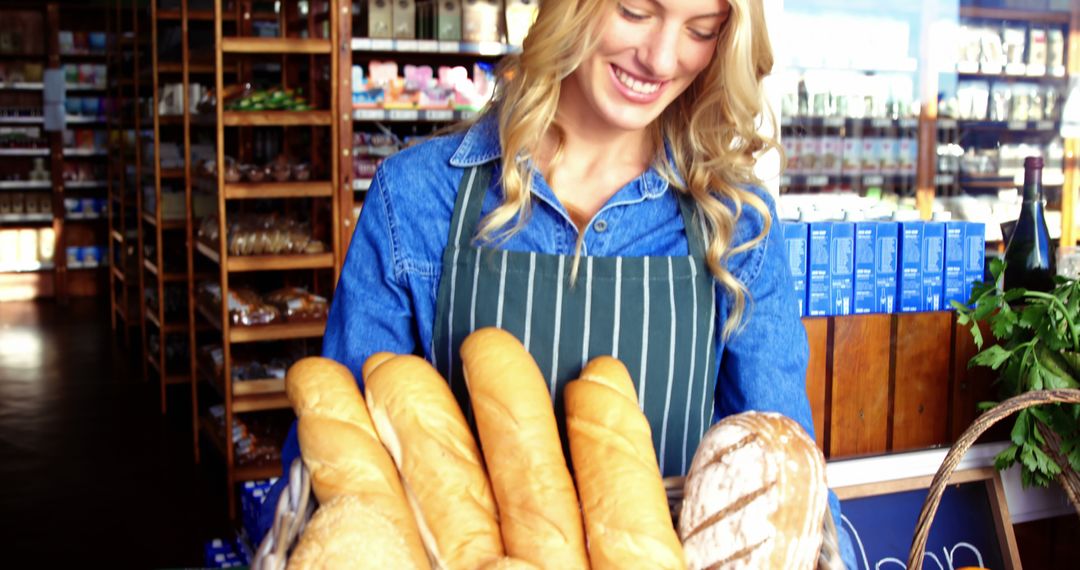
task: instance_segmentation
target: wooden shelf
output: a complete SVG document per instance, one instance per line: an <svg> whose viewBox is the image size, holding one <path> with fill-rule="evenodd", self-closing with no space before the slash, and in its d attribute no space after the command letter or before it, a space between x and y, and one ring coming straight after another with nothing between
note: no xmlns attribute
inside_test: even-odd
<svg viewBox="0 0 1080 570"><path fill-rule="evenodd" d="M51 181L34 181L16 180L14 181L0 181L0 190L22 190L45 189L51 189L52 185Z"/></svg>
<svg viewBox="0 0 1080 570"><path fill-rule="evenodd" d="M404 109L360 108L353 110L352 117L356 121L391 122L457 122L470 119L476 115L476 111L466 110L442 109Z"/></svg>
<svg viewBox="0 0 1080 570"><path fill-rule="evenodd" d="M262 379L260 380L245 380L232 382L232 403L234 413L287 409L291 407L285 392L284 379ZM200 365L199 370L204 379L224 398L225 394L220 376Z"/></svg>
<svg viewBox="0 0 1080 570"><path fill-rule="evenodd" d="M406 52L438 54L451 54L492 57L500 57L507 54L520 51L520 47L494 42L475 43L455 41L390 39L366 38L352 38L350 43L352 51L357 52L389 53Z"/></svg>
<svg viewBox="0 0 1080 570"><path fill-rule="evenodd" d="M0 148L0 157L46 157L50 155L50 150L46 148Z"/></svg>
<svg viewBox="0 0 1080 570"><path fill-rule="evenodd" d="M154 262L144 258L143 261L143 267L150 273L159 279L164 282L181 282L187 280L187 273L168 273L162 274Z"/></svg>
<svg viewBox="0 0 1080 570"><path fill-rule="evenodd" d="M233 468L233 480L230 484L237 482L266 479L280 476L282 468L279 461L270 461L270 462L247 465L236 464ZM227 449L214 421L206 416L200 419L201 430L211 442L221 455L223 459L227 457ZM234 462L237 457L234 453Z"/></svg>
<svg viewBox="0 0 1080 570"><path fill-rule="evenodd" d="M1070 13L1041 10L1022 10L1002 8L988 8L969 6L961 6L959 13L960 18L971 19L1004 20L1010 21L1040 23L1050 23L1066 25L1070 23Z"/></svg>
<svg viewBox="0 0 1080 570"><path fill-rule="evenodd" d="M278 324L245 327L235 326L230 328L230 342L235 343L264 342L268 341L302 339L307 338L318 338L323 336L326 324L323 320L319 322L290 322Z"/></svg>
<svg viewBox="0 0 1080 570"><path fill-rule="evenodd" d="M145 313L146 319L157 327L161 333L168 334L186 332L188 329L187 323L171 323L167 322L162 324L154 311L147 307Z"/></svg>
<svg viewBox="0 0 1080 570"><path fill-rule="evenodd" d="M186 228L186 219L163 219L161 225L161 230L174 230ZM148 212L143 212L142 217L143 221L151 225L158 226L156 216Z"/></svg>
<svg viewBox="0 0 1080 570"><path fill-rule="evenodd" d="M271 38L226 37L221 40L222 53L267 54L328 54L332 51L330 41L325 39Z"/></svg>
<svg viewBox="0 0 1080 570"><path fill-rule="evenodd" d="M223 113L223 126L329 126L331 122L331 115L329 111L228 111Z"/></svg>
<svg viewBox="0 0 1080 570"><path fill-rule="evenodd" d="M227 256L226 269L231 272L269 271L307 269L326 269L333 268L334 264L333 253L326 252L317 254L301 255L273 255ZM197 250L213 262L220 264L220 256L217 250L211 246L202 242L197 242Z"/></svg>
<svg viewBox="0 0 1080 570"><path fill-rule="evenodd" d="M257 183L233 183L225 185L225 199L289 198L324 197L332 197L333 185L328 181L310 181L308 182Z"/></svg>

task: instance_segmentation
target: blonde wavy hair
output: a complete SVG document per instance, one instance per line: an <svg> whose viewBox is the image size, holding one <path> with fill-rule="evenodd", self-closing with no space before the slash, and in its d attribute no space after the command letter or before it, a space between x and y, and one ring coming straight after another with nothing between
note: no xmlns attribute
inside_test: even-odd
<svg viewBox="0 0 1080 570"><path fill-rule="evenodd" d="M740 327L749 295L745 286L725 266L730 256L755 247L769 231L772 220L765 202L744 186L761 183L752 172L758 155L773 148L782 154L776 138L759 133L760 121L768 120L777 133L775 118L764 99L760 81L772 71L773 55L764 20L762 0L727 0L731 10L720 32L714 59L650 127L655 149L655 167L676 190L690 196L696 204L707 242L706 262L711 273L734 300L722 333L726 339ZM500 175L505 201L481 221L477 237L481 242L499 241L522 229L530 214L533 158L539 150L544 134L552 130L563 141L565 129L555 121L561 84L594 49L615 0L544 0L520 54L506 57L501 64L495 98L485 112L497 115L502 148ZM747 205L757 211L765 222L761 234L734 248L731 244L737 220ZM671 158L663 147L666 140Z"/></svg>

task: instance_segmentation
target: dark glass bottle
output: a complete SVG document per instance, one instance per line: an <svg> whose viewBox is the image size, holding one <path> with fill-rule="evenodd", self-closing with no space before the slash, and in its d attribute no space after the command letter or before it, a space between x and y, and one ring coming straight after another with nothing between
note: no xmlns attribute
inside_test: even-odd
<svg viewBox="0 0 1080 570"><path fill-rule="evenodd" d="M1044 214L1044 201L1042 189L1042 177L1043 159L1039 157L1027 157L1024 162L1025 171L1021 212L1005 252L1006 268L1004 278L1004 285L1006 289L1018 287L1038 291L1051 291L1054 287L1055 263L1051 253L1051 244Z"/></svg>

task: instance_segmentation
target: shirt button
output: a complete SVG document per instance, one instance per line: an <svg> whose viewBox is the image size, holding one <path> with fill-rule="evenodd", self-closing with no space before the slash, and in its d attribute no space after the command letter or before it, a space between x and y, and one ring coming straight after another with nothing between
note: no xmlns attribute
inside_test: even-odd
<svg viewBox="0 0 1080 570"><path fill-rule="evenodd" d="M609 226L606 221L601 219L594 222L593 227L596 232L601 233L605 232Z"/></svg>

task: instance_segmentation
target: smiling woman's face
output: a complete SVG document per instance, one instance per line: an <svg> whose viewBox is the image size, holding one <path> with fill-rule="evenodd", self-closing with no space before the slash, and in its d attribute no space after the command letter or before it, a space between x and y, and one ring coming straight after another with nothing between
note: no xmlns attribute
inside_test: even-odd
<svg viewBox="0 0 1080 570"><path fill-rule="evenodd" d="M695 79L708 66L714 55L718 36L729 10L728 0L620 0L614 3L605 23L601 38L595 49L564 83L559 110L569 117L586 117L617 130L642 130L654 121Z"/></svg>

